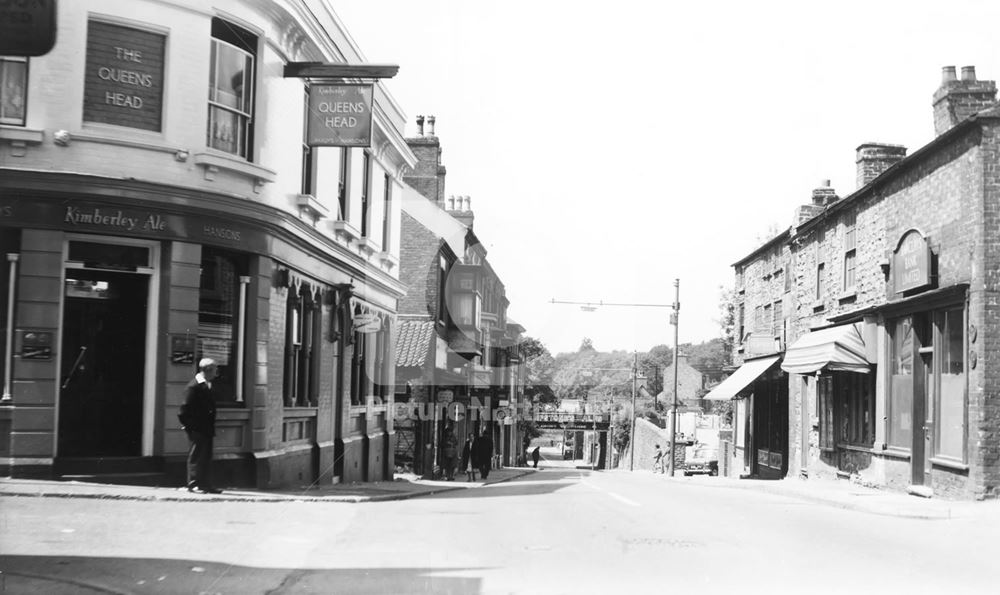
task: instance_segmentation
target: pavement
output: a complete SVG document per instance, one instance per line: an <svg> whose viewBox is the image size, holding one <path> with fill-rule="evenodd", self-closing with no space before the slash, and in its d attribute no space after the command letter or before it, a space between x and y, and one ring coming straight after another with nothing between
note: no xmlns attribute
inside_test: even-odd
<svg viewBox="0 0 1000 595"><path fill-rule="evenodd" d="M464 475L456 477L454 481L423 480L414 475L398 475L394 481L389 481L305 486L264 490L245 488L224 489L220 494L191 493L185 488L136 486L85 482L30 479L0 478L0 497L39 497L107 499L150 501L272 502L342 502L355 503L400 500L450 491L473 489L504 482L536 472L528 468L506 468L492 470L487 481L466 482Z"/></svg>
<svg viewBox="0 0 1000 595"><path fill-rule="evenodd" d="M710 485L725 489L750 490L842 509L884 516L931 520L962 518L988 518L1000 520L1000 501L995 499L984 501L963 501L938 498L927 498L898 491L865 486L848 480L790 477L779 480L765 480L702 476L685 477L679 474L673 477L660 474L654 474L662 481L680 486L696 483L700 486ZM636 473L653 473L646 471L636 471Z"/></svg>

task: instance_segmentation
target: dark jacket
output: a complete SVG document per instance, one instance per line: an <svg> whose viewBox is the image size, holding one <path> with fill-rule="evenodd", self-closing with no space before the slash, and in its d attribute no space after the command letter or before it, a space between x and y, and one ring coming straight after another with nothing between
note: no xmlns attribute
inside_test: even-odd
<svg viewBox="0 0 1000 595"><path fill-rule="evenodd" d="M206 383L199 383L196 379L192 379L185 388L185 399L180 409L178 418L182 426L189 431L215 436L216 406L213 391Z"/></svg>
<svg viewBox="0 0 1000 595"><path fill-rule="evenodd" d="M531 454L532 458L533 461L537 463L539 461L540 457L540 447L536 447L532 452Z"/></svg>
<svg viewBox="0 0 1000 595"><path fill-rule="evenodd" d="M473 465L477 468L481 468L490 464L493 453L493 444L490 438L481 436L476 438L472 446L472 455Z"/></svg>
<svg viewBox="0 0 1000 595"><path fill-rule="evenodd" d="M463 471L467 468L470 462L470 458L472 455L472 440L466 440L461 455L461 460L460 467Z"/></svg>

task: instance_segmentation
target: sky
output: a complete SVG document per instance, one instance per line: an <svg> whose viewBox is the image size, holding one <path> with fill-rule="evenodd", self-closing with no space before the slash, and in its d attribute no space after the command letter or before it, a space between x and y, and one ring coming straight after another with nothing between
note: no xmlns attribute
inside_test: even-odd
<svg viewBox="0 0 1000 595"><path fill-rule="evenodd" d="M836 2L718 1L704 4L650 1L510 0L501 3L460 0L329 0L368 62L399 64L399 75L383 84L408 116L406 136L416 136L415 115L436 115L448 195L471 196L475 230L510 299L509 315L554 353L575 351L587 336L598 350L646 351L658 344L674 345L668 307L604 306L591 311L553 301L671 305L679 281L679 343L702 342L720 336L720 291L734 285L732 264L791 223L796 206L810 203L812 190L828 179L841 198L855 192L855 149L864 142L901 143L911 154L933 138L932 97L944 66L975 66L978 79L1000 79L1000 3L987 1L889 2L842 0Z"/></svg>

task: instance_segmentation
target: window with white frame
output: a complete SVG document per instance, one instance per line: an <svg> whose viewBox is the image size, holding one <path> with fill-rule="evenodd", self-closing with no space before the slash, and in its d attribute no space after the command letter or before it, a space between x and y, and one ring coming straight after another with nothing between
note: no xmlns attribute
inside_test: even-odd
<svg viewBox="0 0 1000 595"><path fill-rule="evenodd" d="M382 231L382 250L386 252L390 251L391 217L392 189L392 178L387 172L384 176Z"/></svg>
<svg viewBox="0 0 1000 595"><path fill-rule="evenodd" d="M304 195L314 195L316 162L317 153L315 149L308 144L309 100L309 86L304 86L304 109L302 147L302 176L300 193Z"/></svg>
<svg viewBox="0 0 1000 595"><path fill-rule="evenodd" d="M361 217L360 228L362 237L368 237L370 229L369 220L370 216L371 190L372 182L371 178L372 174L372 161L370 152L364 151L363 154L361 205Z"/></svg>
<svg viewBox="0 0 1000 595"><path fill-rule="evenodd" d="M208 146L252 161L252 147L253 88L255 61L257 50L257 36L223 19L214 18L212 22L212 33L210 61L208 136Z"/></svg>
<svg viewBox="0 0 1000 595"><path fill-rule="evenodd" d="M340 221L348 221L349 213L349 189L350 175L351 155L350 148L343 146L340 150L340 158L338 180L338 208L337 219Z"/></svg>
<svg viewBox="0 0 1000 595"><path fill-rule="evenodd" d="M26 118L28 67L27 57L0 56L0 124L24 126Z"/></svg>

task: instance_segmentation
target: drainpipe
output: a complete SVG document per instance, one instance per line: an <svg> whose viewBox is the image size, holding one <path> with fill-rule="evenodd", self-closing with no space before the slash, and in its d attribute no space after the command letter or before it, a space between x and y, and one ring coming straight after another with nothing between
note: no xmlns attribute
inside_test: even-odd
<svg viewBox="0 0 1000 595"><path fill-rule="evenodd" d="M236 399L239 403L244 401L244 375L246 315L246 306L247 290L250 280L250 276L239 276L239 304L238 311L239 313L237 335L238 339L237 343L236 364Z"/></svg>
<svg viewBox="0 0 1000 595"><path fill-rule="evenodd" d="M8 301L7 314L6 320L7 324L5 342L5 355L3 364L4 368L4 385L2 397L0 397L1 401L8 401L12 399L11 386L12 362L13 358L12 349L13 344L14 320L13 316L15 295L15 287L17 263L19 259L19 254L13 253L7 253L7 259L10 264L9 269Z"/></svg>

